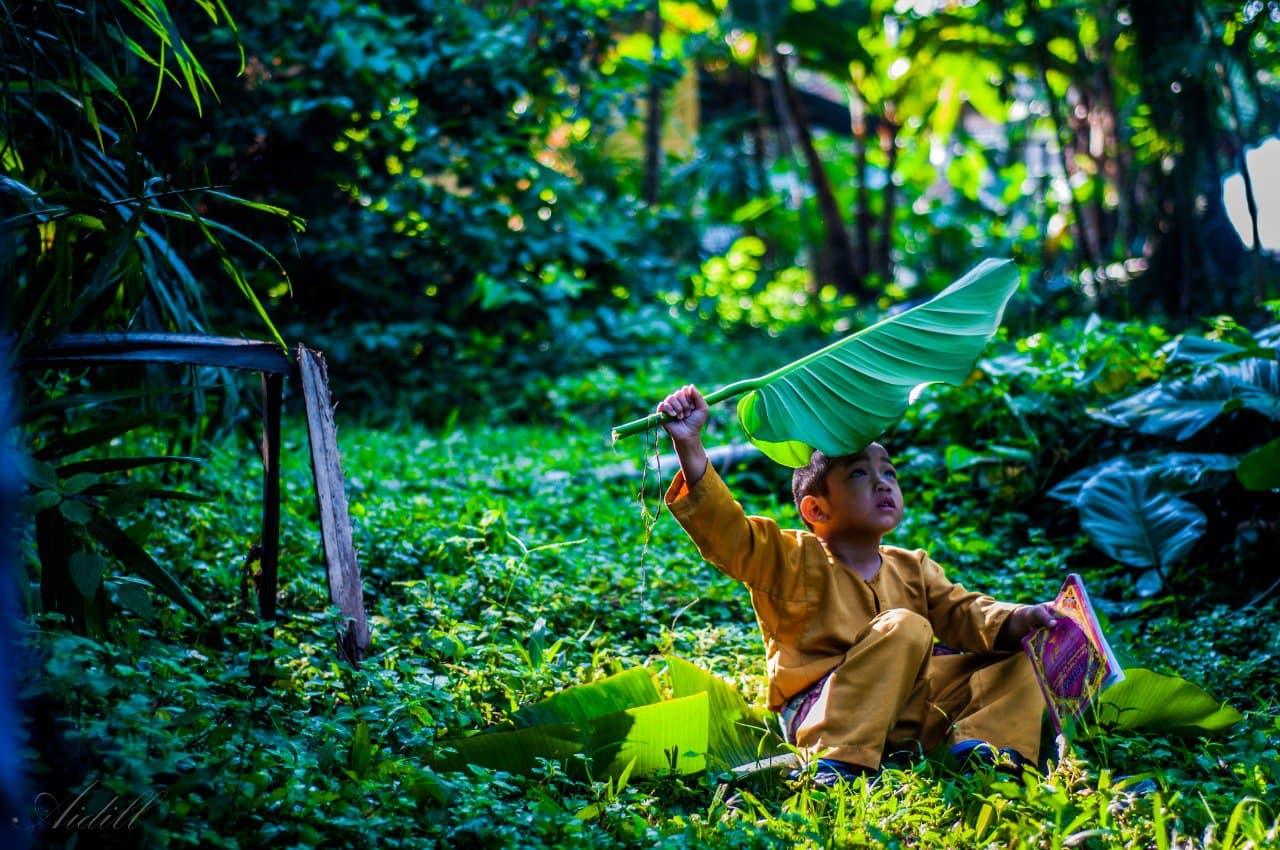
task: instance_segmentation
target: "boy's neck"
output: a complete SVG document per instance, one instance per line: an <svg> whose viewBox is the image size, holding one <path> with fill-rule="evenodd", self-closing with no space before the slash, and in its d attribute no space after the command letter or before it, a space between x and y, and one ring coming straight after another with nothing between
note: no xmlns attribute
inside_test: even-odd
<svg viewBox="0 0 1280 850"><path fill-rule="evenodd" d="M846 567L865 580L872 580L881 568L880 537L861 537L857 538L831 537L822 539L828 550Z"/></svg>

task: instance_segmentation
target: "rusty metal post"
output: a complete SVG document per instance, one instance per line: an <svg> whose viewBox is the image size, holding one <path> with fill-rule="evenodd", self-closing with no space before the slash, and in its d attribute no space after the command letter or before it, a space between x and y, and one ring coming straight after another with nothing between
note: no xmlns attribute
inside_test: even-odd
<svg viewBox="0 0 1280 850"><path fill-rule="evenodd" d="M260 573L258 588L260 617L265 621L274 621L276 617L276 602L278 575L280 518L280 457L283 375L262 373L263 401L263 439L262 444L263 476L262 527Z"/></svg>

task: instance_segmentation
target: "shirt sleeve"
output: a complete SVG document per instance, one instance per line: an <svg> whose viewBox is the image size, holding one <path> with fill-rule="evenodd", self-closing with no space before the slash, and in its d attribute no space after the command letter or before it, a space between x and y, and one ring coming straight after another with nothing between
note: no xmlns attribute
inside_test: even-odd
<svg viewBox="0 0 1280 850"><path fill-rule="evenodd" d="M688 487L682 472L678 472L666 494L665 501L673 515L689 535L704 558L728 575L753 587L772 594L782 591L801 592L794 579L798 578L799 543L794 536L783 531L773 519L747 515L709 462L706 471L693 487Z"/></svg>
<svg viewBox="0 0 1280 850"><path fill-rule="evenodd" d="M996 639L1005 620L1018 605L998 601L988 596L967 590L961 585L948 580L940 566L920 550L921 570L924 578L929 618L938 639L953 648L977 652L988 652L995 648Z"/></svg>

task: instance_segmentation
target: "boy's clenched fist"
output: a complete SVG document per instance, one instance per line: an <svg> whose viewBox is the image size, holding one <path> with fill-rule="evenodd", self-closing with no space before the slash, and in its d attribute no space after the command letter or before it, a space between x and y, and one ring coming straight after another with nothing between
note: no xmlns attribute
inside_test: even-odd
<svg viewBox="0 0 1280 850"><path fill-rule="evenodd" d="M668 395L657 407L657 411L671 417L662 425L676 443L693 441L699 438L699 434L709 415L709 408L705 399L693 385L688 385Z"/></svg>

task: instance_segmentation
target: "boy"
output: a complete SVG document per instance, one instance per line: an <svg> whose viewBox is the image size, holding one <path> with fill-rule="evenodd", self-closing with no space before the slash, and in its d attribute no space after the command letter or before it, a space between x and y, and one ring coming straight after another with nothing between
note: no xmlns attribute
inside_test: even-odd
<svg viewBox="0 0 1280 850"><path fill-rule="evenodd" d="M895 472L885 449L876 442L853 456L831 458L815 451L809 465L793 472L793 494L807 530L782 531L772 519L746 516L708 461L699 436L709 408L696 388L687 385L658 404L681 465L665 500L703 556L727 574L747 584L766 647L770 710L779 712L787 741L810 753L821 754L815 778L824 784L877 772L887 746L903 744L927 750L949 737L955 757L995 760L997 750L1017 764L1038 759L1043 696L1019 641L1031 631L1054 623L1052 606L1004 604L951 583L924 552L881 545L881 539L900 523L904 505ZM936 654L934 635L965 653Z"/></svg>

